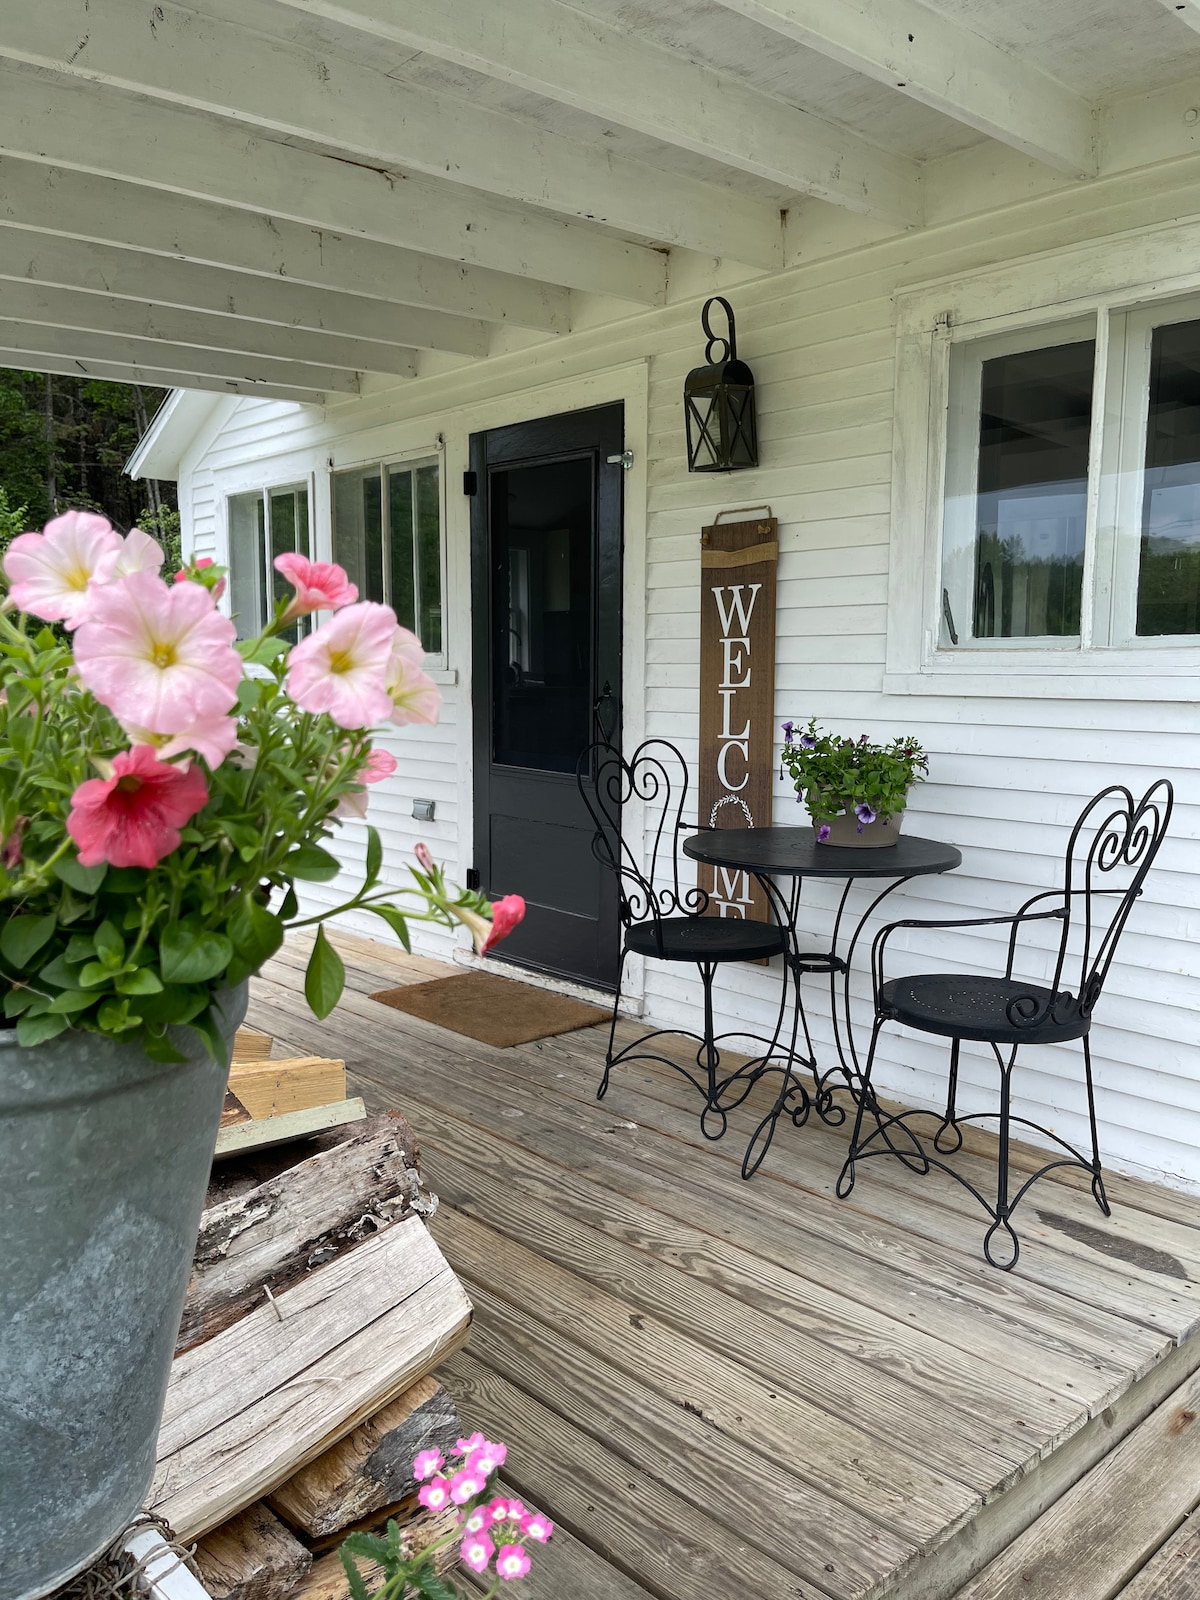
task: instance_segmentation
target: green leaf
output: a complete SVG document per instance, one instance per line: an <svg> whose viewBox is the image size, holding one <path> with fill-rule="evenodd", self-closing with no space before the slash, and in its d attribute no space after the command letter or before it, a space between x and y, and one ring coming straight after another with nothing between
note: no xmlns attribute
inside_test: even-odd
<svg viewBox="0 0 1200 1600"><path fill-rule="evenodd" d="M253 972L279 949L283 941L284 929L280 919L269 911L253 893L246 891L238 902L227 924L227 930L236 950Z"/></svg>
<svg viewBox="0 0 1200 1600"><path fill-rule="evenodd" d="M366 875L365 884L368 888L378 882L383 862L383 846L379 832L374 826L367 826Z"/></svg>
<svg viewBox="0 0 1200 1600"><path fill-rule="evenodd" d="M83 1011L96 1002L97 994L79 990L68 990L54 998L49 1007L49 1013L57 1015L71 1015Z"/></svg>
<svg viewBox="0 0 1200 1600"><path fill-rule="evenodd" d="M107 864L103 863L92 867L83 867L76 858L62 858L54 864L53 870L56 876L70 887L87 896L93 896L102 885L109 870Z"/></svg>
<svg viewBox="0 0 1200 1600"><path fill-rule="evenodd" d="M333 1010L341 996L345 982L344 963L320 927L308 964L305 977L305 994L311 1010L318 1019L323 1020Z"/></svg>
<svg viewBox="0 0 1200 1600"><path fill-rule="evenodd" d="M125 962L125 943L113 922L106 919L95 932L96 953L100 961L111 971L117 971Z"/></svg>
<svg viewBox="0 0 1200 1600"><path fill-rule="evenodd" d="M3 1007L5 1016L9 1018L20 1015L30 1007L33 1002L41 997L34 990L27 988L11 988L5 994Z"/></svg>
<svg viewBox="0 0 1200 1600"><path fill-rule="evenodd" d="M243 711L249 711L256 705L262 694L264 686L262 680L253 678L243 678L239 685L236 698L239 709Z"/></svg>
<svg viewBox="0 0 1200 1600"><path fill-rule="evenodd" d="M143 1049L150 1059L164 1064L178 1064L187 1060L187 1056L181 1051L177 1049L165 1032L157 1032L152 1029L147 1029L142 1042Z"/></svg>
<svg viewBox="0 0 1200 1600"><path fill-rule="evenodd" d="M140 1024L142 1020L140 1015L130 1012L128 1000L109 998L102 1003L97 1013L97 1019L102 1030L114 1034L119 1034Z"/></svg>
<svg viewBox="0 0 1200 1600"><path fill-rule="evenodd" d="M201 928L195 920L188 918L166 925L159 940L161 974L168 983L190 984L207 982L223 973L233 956L233 947L230 940L222 934Z"/></svg>
<svg viewBox="0 0 1200 1600"><path fill-rule="evenodd" d="M75 963L91 960L95 957L95 942L92 935L74 934L69 940L65 954L66 960Z"/></svg>
<svg viewBox="0 0 1200 1600"><path fill-rule="evenodd" d="M156 972L151 967L144 967L117 975L115 987L119 993L125 995L147 996L161 993L164 987Z"/></svg>
<svg viewBox="0 0 1200 1600"><path fill-rule="evenodd" d="M350 1600L371 1600L370 1594L362 1577L350 1554L343 1544L339 1551L339 1557L347 1578Z"/></svg>
<svg viewBox="0 0 1200 1600"><path fill-rule="evenodd" d="M85 964L74 981L82 988L97 988L112 982L113 973L109 968L98 962L90 962Z"/></svg>
<svg viewBox="0 0 1200 1600"><path fill-rule="evenodd" d="M412 1577L419 1594L425 1600L460 1600L458 1593L443 1578L430 1568L417 1570Z"/></svg>
<svg viewBox="0 0 1200 1600"><path fill-rule="evenodd" d="M411 953L411 945L410 938L405 917L396 907L387 905L370 905L363 908L378 916L387 923L396 934L405 950Z"/></svg>
<svg viewBox="0 0 1200 1600"><path fill-rule="evenodd" d="M280 920L286 923L297 915L299 908L298 898L294 886L289 885L278 913Z"/></svg>
<svg viewBox="0 0 1200 1600"><path fill-rule="evenodd" d="M106 892L120 894L141 894L144 889L148 875L146 870L141 868L109 869L105 884Z"/></svg>
<svg viewBox="0 0 1200 1600"><path fill-rule="evenodd" d="M286 875L306 881L325 882L336 876L340 870L340 864L334 856L317 845L307 845L293 850L284 859L281 870Z"/></svg>
<svg viewBox="0 0 1200 1600"><path fill-rule="evenodd" d="M70 961L69 952L60 954L51 961L40 968L39 977L41 981L57 988L73 988L79 986L79 962Z"/></svg>
<svg viewBox="0 0 1200 1600"><path fill-rule="evenodd" d="M267 666L288 649L287 642L275 635L267 639L242 641L236 647L243 660L249 664Z"/></svg>
<svg viewBox="0 0 1200 1600"><path fill-rule="evenodd" d="M159 994L140 996L138 1009L146 1022L155 1025L180 1025L188 1023L204 1009L210 999L206 988L168 985Z"/></svg>
<svg viewBox="0 0 1200 1600"><path fill-rule="evenodd" d="M44 1012L35 1017L22 1016L17 1025L17 1035L20 1045L28 1047L37 1045L56 1037L69 1026L69 1018Z"/></svg>
<svg viewBox="0 0 1200 1600"><path fill-rule="evenodd" d="M187 1024L201 1036L213 1061L224 1066L228 1065L228 1048L216 1026L211 1006L207 1006Z"/></svg>
<svg viewBox="0 0 1200 1600"><path fill-rule="evenodd" d="M52 913L41 916L24 915L10 918L0 932L0 954L13 966L19 969L25 969L53 935L57 925L56 915Z"/></svg>

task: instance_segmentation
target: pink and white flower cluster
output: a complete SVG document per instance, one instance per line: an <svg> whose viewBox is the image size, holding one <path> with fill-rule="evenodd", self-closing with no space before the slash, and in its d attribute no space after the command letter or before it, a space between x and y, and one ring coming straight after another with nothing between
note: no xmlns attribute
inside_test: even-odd
<svg viewBox="0 0 1200 1600"><path fill-rule="evenodd" d="M539 1512L529 1512L520 1500L497 1495L487 1499L489 1482L507 1458L507 1446L489 1441L478 1431L458 1441L449 1465L439 1450L423 1450L414 1458L413 1473L422 1486L418 1497L422 1505L435 1512L458 1506L461 1536L460 1557L478 1575L494 1569L498 1580L510 1581L524 1577L532 1567L528 1544L546 1542L555 1530L552 1521Z"/></svg>
<svg viewBox="0 0 1200 1600"><path fill-rule="evenodd" d="M139 528L122 538L103 516L73 510L12 541L2 564L9 583L9 605L74 631L74 665L80 682L120 723L132 746L76 790L68 826L82 864L152 867L180 845L180 828L208 803L208 785L192 756L217 769L237 743L236 703L244 671L233 622L216 608L225 583L209 557L192 562L166 583L160 575L164 552ZM285 690L300 711L328 715L345 730L362 731L385 719L397 724L437 722L439 692L424 671L421 643L387 607L359 599L342 568L286 553L274 565L293 584L295 595L274 627L327 608L335 614L290 651ZM362 784L378 783L395 769L394 757L377 750L362 774ZM349 808L361 816L365 810L365 789Z"/></svg>

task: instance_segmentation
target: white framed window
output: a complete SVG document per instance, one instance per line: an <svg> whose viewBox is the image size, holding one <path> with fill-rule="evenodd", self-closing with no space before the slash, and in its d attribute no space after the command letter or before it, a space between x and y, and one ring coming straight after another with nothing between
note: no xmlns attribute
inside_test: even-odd
<svg viewBox="0 0 1200 1600"><path fill-rule="evenodd" d="M444 662L445 567L440 462L437 458L375 464L331 473L332 559L342 565L358 588L360 598L391 605L401 623L418 635L427 655Z"/></svg>
<svg viewBox="0 0 1200 1600"><path fill-rule="evenodd" d="M1037 693L1060 688L1066 678L1095 679L1095 692L1179 697L1200 666L1200 294L1140 293L1110 284L1135 246L1129 241L1108 261L1101 246L1089 246L1098 293L1038 304L1053 267L1041 260L901 297L896 397L892 543L886 688L894 692L943 692L948 677L964 693ZM1088 254L1080 250L1065 276L1086 283Z"/></svg>
<svg viewBox="0 0 1200 1600"><path fill-rule="evenodd" d="M277 555L289 552L311 555L308 485L296 483L230 495L226 501L231 609L239 639L250 638L261 632L271 618L276 601L290 593L290 584L272 566ZM285 636L294 640L306 627L304 620L285 631Z"/></svg>

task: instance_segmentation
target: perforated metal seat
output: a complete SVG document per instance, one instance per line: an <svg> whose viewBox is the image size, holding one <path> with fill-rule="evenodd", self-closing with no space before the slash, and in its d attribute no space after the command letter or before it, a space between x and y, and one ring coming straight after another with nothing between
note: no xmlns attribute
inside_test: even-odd
<svg viewBox="0 0 1200 1600"><path fill-rule="evenodd" d="M747 961L768 958L782 953L786 947L785 931L775 925L707 916L658 919L632 925L626 932L626 949L644 956L670 961L709 962Z"/></svg>
<svg viewBox="0 0 1200 1600"><path fill-rule="evenodd" d="M1010 978L996 978L959 974L937 974L892 980L883 984L878 995L878 1012L882 1017L933 1034L982 1042L1036 1044L1068 1041L1083 1037L1090 1025L1090 1014L1085 1017L1075 996Z"/></svg>

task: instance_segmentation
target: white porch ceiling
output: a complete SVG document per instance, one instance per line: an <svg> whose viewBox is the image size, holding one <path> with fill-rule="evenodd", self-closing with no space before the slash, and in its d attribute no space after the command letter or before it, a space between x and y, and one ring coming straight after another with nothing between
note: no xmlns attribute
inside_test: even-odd
<svg viewBox="0 0 1200 1600"><path fill-rule="evenodd" d="M356 392L365 373L396 380L489 354L498 341L553 339L571 326L577 295L604 296L587 314L619 317L667 297L672 254L721 258L750 276L783 264L783 212L812 197L897 227L921 226L925 163L993 139L1073 179L1095 174L1098 119L1106 102L1200 76L1200 0L765 0L295 0L36 0L0 0L0 363L303 399Z"/></svg>

